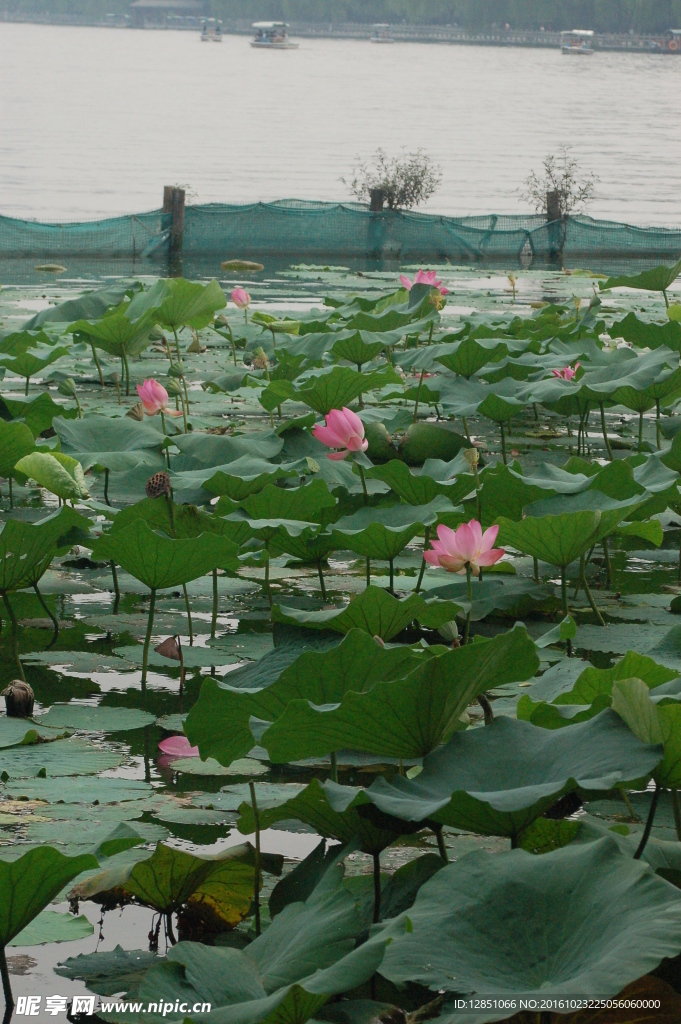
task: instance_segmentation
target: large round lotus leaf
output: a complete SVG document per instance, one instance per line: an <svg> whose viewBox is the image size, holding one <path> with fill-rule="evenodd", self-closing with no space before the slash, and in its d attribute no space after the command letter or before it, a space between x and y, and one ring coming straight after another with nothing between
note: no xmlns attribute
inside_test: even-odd
<svg viewBox="0 0 681 1024"><path fill-rule="evenodd" d="M0 947L6 945L34 919L70 881L83 871L97 866L96 858L89 854L70 858L50 847L42 847L31 851L12 861L0 860Z"/></svg>
<svg viewBox="0 0 681 1024"><path fill-rule="evenodd" d="M46 910L41 913L31 922L8 945L13 946L31 946L55 942L73 941L85 938L93 934L94 927L85 915L75 917L70 914L60 913Z"/></svg>
<svg viewBox="0 0 681 1024"><path fill-rule="evenodd" d="M607 709L593 719L555 732L505 717L496 718L488 727L455 734L448 744L424 758L423 772L412 780L397 776L390 783L380 777L364 794L382 813L417 822L429 819L482 834L516 836L565 793L578 789L608 791L651 774L663 758L661 745L648 745L635 737L614 712Z"/></svg>
<svg viewBox="0 0 681 1024"><path fill-rule="evenodd" d="M561 515L545 515L540 518L528 517L518 522L513 522L503 517L498 520L500 528L497 542L501 545L509 545L524 553L552 565L561 567L568 565L595 544L601 517L600 511L580 511L565 513Z"/></svg>
<svg viewBox="0 0 681 1024"><path fill-rule="evenodd" d="M126 757L122 752L99 748L79 738L72 738L0 750L0 774L5 771L11 779L32 778L44 771L48 777L96 774L98 772L118 767Z"/></svg>
<svg viewBox="0 0 681 1024"><path fill-rule="evenodd" d="M62 544L68 541L70 532L88 528L87 520L70 507L64 507L57 512L36 523L30 523L11 518L5 522L0 533L0 590L11 591L22 589L39 581Z"/></svg>
<svg viewBox="0 0 681 1024"><path fill-rule="evenodd" d="M41 725L60 728L70 728L83 731L98 732L117 732L138 729L155 722L155 717L147 712L138 709L72 704L53 704L46 714L40 716L36 721Z"/></svg>
<svg viewBox="0 0 681 1024"><path fill-rule="evenodd" d="M46 453L35 451L18 460L14 467L15 473L21 473L34 480L39 485L62 499L80 500L89 496L82 466L77 460L60 452Z"/></svg>
<svg viewBox="0 0 681 1024"><path fill-rule="evenodd" d="M439 459L447 462L453 459L461 449L470 447L470 442L463 436L444 427L433 423L417 422L410 427L400 442L399 449L400 456L408 465L421 465L426 459Z"/></svg>
<svg viewBox="0 0 681 1024"><path fill-rule="evenodd" d="M657 967L663 958L676 956L681 950L681 893L655 875L649 866L622 855L614 842L604 839L585 846L572 846L538 857L520 850L499 854L476 851L440 871L421 888L413 907L378 931L376 938L391 938L380 972L393 983L417 982L436 990L533 998L576 995L614 996L627 984ZM479 1020L498 1020L503 1014L490 1013Z"/></svg>

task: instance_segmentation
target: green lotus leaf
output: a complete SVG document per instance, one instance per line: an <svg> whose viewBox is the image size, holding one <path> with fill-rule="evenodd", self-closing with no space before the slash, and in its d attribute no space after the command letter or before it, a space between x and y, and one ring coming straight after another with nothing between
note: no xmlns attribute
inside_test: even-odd
<svg viewBox="0 0 681 1024"><path fill-rule="evenodd" d="M338 702L320 704L310 699L294 699L263 735L260 742L267 749L272 761L278 763L325 755L337 750L356 750L394 757L417 758L425 756L465 725L460 721L468 706L478 695L493 687L529 679L537 672L539 661L535 647L522 626L489 640L458 648L431 660L404 678L378 682L367 691L347 690ZM322 657L333 657L336 652Z"/></svg>
<svg viewBox="0 0 681 1024"><path fill-rule="evenodd" d="M442 495L437 495L429 504L421 506L402 504L393 505L386 508L376 507L364 507L351 515L343 517L330 525L328 530L333 534L339 534L336 547L346 547L365 557L387 560L393 559L414 537L422 533L426 526L432 526L442 520L443 515L451 514L455 511L449 499Z"/></svg>
<svg viewBox="0 0 681 1024"><path fill-rule="evenodd" d="M82 466L77 460L60 452L48 453L35 451L20 459L15 465L14 470L34 480L39 485L64 500L79 500L89 497Z"/></svg>
<svg viewBox="0 0 681 1024"><path fill-rule="evenodd" d="M516 521L522 518L523 509L531 503L556 493L548 484L546 488L533 482L527 482L521 474L502 464L498 464L485 469L480 475L481 487L478 496L472 498L467 506L475 511L477 519L478 500L481 514L481 521L484 528L496 522L500 516Z"/></svg>
<svg viewBox="0 0 681 1024"><path fill-rule="evenodd" d="M51 347L54 343L47 333L41 330L40 331L20 330L4 335L0 342L0 355L18 356L23 354L29 349L34 348Z"/></svg>
<svg viewBox="0 0 681 1024"><path fill-rule="evenodd" d="M28 719L3 716L0 720L0 748L9 748L14 746L34 744L65 737L66 733L64 729L46 727L43 723L38 723Z"/></svg>
<svg viewBox="0 0 681 1024"><path fill-rule="evenodd" d="M497 540L498 544L510 546L524 553L554 566L565 567L593 546L598 535L601 519L601 511L581 511L569 512L559 515L546 515L539 517L528 517L516 523L502 517L499 518L499 534Z"/></svg>
<svg viewBox="0 0 681 1024"><path fill-rule="evenodd" d="M199 696L184 724L185 732L191 743L198 746L202 756L216 758L220 763L228 765L237 758L244 756L255 746L249 723L252 717L265 721L275 721L285 712L291 701L302 699L317 705L339 702L349 690L364 691L384 680L399 678L414 669L425 659L431 656L430 651L441 652L442 648L421 649L400 646L385 649L361 629L351 629L338 645L324 652L309 651L302 654L269 684L237 689L230 686L228 681L222 682L209 678L204 680Z"/></svg>
<svg viewBox="0 0 681 1024"><path fill-rule="evenodd" d="M16 463L24 457L35 451L35 443L33 434L27 424L19 422L10 423L0 420L0 477L9 478L13 473Z"/></svg>
<svg viewBox="0 0 681 1024"><path fill-rule="evenodd" d="M601 290L607 290L618 287L625 287L650 291L665 292L681 273L681 259L671 267L661 266L633 275L621 275L609 278L605 281L599 283Z"/></svg>
<svg viewBox="0 0 681 1024"><path fill-rule="evenodd" d="M139 320L149 312L153 322L172 330L177 330L184 326L190 326L198 330L211 323L217 310L225 307L227 302L225 294L217 281L213 280L206 285L188 281L183 278L160 279L152 288L145 292L141 292L133 298L127 311L127 316L134 321Z"/></svg>
<svg viewBox="0 0 681 1024"><path fill-rule="evenodd" d="M489 363L497 363L509 354L509 349L505 343L496 339L476 339L469 337L460 341L452 353L436 357L437 361L453 372L467 378L472 376Z"/></svg>
<svg viewBox="0 0 681 1024"><path fill-rule="evenodd" d="M14 357L5 356L0 358L5 366L10 372L26 379L26 393L27 395L30 378L41 372L53 363L64 356L69 354L69 349L65 347L50 348L42 346L33 350L27 350Z"/></svg>
<svg viewBox="0 0 681 1024"><path fill-rule="evenodd" d="M429 820L483 834L517 836L564 794L577 790L611 790L651 774L663 759L661 746L644 744L629 730L612 710L608 709L589 721L554 732L503 716L484 728L456 733L444 747L426 756L422 773L412 780L395 777L391 783L379 778L364 794L381 813L414 822Z"/></svg>
<svg viewBox="0 0 681 1024"><path fill-rule="evenodd" d="M533 580L516 577L491 577L488 571L484 578L473 583L473 600L471 608L471 622L480 621L493 613L511 618L518 619L539 614L551 614L561 608L554 589L551 585L536 584ZM454 601L461 604L464 608L468 608L467 584L465 578L449 576L451 582L429 589L428 594L432 598Z"/></svg>
<svg viewBox="0 0 681 1024"><path fill-rule="evenodd" d="M274 798L271 803L265 802L257 795L260 828L269 828L278 821L299 820L313 827L319 835L345 843L355 841L364 853L377 854L390 845L400 833L418 831L421 826L404 825L398 820L390 819L386 827L382 827L381 823L374 824L369 818L359 813L357 808L367 803L362 790L354 787L342 786L330 781L322 783L315 779L292 796L282 795ZM242 834L252 834L255 829L252 804L248 798L239 807L240 816L236 826Z"/></svg>
<svg viewBox="0 0 681 1024"><path fill-rule="evenodd" d="M392 336L379 333L362 331L354 331L350 333L343 332L333 344L330 349L337 360L345 360L356 365L360 372L363 364L375 359L389 344Z"/></svg>
<svg viewBox="0 0 681 1024"><path fill-rule="evenodd" d="M56 974L75 980L82 980L90 990L104 996L113 995L121 992L136 991L137 986L149 968L158 963L158 954L143 950L125 950L118 944L113 950L79 955L68 959L54 968Z"/></svg>
<svg viewBox="0 0 681 1024"><path fill-rule="evenodd" d="M574 495L559 495L530 504L524 509L526 517L537 518L549 517L554 518L581 512L600 512L600 520L596 529L590 539L590 546L599 543L618 529L625 519L636 513L645 500L645 496L633 496L622 501L617 501L593 487L588 490ZM649 535L657 537L659 532L653 528ZM634 533L639 536L639 524L635 524Z"/></svg>
<svg viewBox="0 0 681 1024"><path fill-rule="evenodd" d="M153 316L149 313L136 319L131 318L128 303L124 302L99 319L95 320L80 319L70 324L67 329L69 333L85 337L89 343L115 357L138 356L151 343L150 334L154 324Z"/></svg>
<svg viewBox="0 0 681 1024"><path fill-rule="evenodd" d="M44 392L32 398L16 396L11 398L7 395L0 396L0 417L7 420L22 419L33 433L35 438L51 427L54 417L77 418L77 410L75 406L70 410L55 402L50 393Z"/></svg>
<svg viewBox="0 0 681 1024"><path fill-rule="evenodd" d="M69 548L73 542L69 536L77 531L82 532L88 525L88 521L71 507L65 507L34 524L11 518L5 522L0 533L0 591L9 592L19 590L37 583L49 566L53 558L64 544Z"/></svg>
<svg viewBox="0 0 681 1024"><path fill-rule="evenodd" d="M419 506L427 505L439 495L446 496L455 506L475 489L475 482L467 467L457 476L449 479L427 474L427 462L420 473L415 473L402 461L393 459L386 464L365 470L366 479L377 479L386 482L395 494L410 505ZM433 464L438 460L432 460Z"/></svg>
<svg viewBox="0 0 681 1024"><path fill-rule="evenodd" d="M242 507L251 519L274 519L297 520L317 523L321 521L324 510L334 508L337 503L335 498L331 495L325 482L321 480L312 480L309 484L295 488L285 488L267 484L260 492L249 496L242 501Z"/></svg>
<svg viewBox="0 0 681 1024"><path fill-rule="evenodd" d="M58 323L68 324L79 319L93 320L102 317L110 308L118 305L130 295L139 289L139 284L135 283L131 286L129 282L119 282L87 292L74 299L70 299L56 305L42 310L23 325L25 330L35 330L41 327L46 323Z"/></svg>
<svg viewBox="0 0 681 1024"><path fill-rule="evenodd" d="M282 605L274 605L272 612L273 621L306 627L310 629L328 629L345 634L354 628L363 629L372 636L378 636L385 641L389 641L403 631L410 622L416 619L425 627L434 629L455 618L462 607L452 602L426 601L415 593L403 600L396 599L382 589L371 585L344 607L315 612L308 612Z"/></svg>
<svg viewBox="0 0 681 1024"><path fill-rule="evenodd" d="M401 379L390 366L368 373L361 373L348 367L335 366L329 370L323 370L310 375L295 390L295 399L304 403L322 415L326 415L333 409L339 409L349 405L359 396L392 384L400 383Z"/></svg>
<svg viewBox="0 0 681 1024"><path fill-rule="evenodd" d="M567 847L538 857L519 849L497 855L477 850L438 872L422 887L412 908L376 931L375 938L390 939L380 973L394 983L416 982L435 990L540 999L598 992L604 997L617 995L627 984L656 968L664 957L675 957L681 948L681 901L677 890L656 876L648 865L621 854L613 840L602 839L592 843ZM500 1013L489 1010L479 1020L499 1020Z"/></svg>
<svg viewBox="0 0 681 1024"><path fill-rule="evenodd" d="M116 768L126 759L122 750L115 750L98 747L82 739L75 737L70 739L57 739L52 742L26 745L0 750L0 776L4 771L11 779L34 778L41 772L50 777L61 777L92 774Z"/></svg>
<svg viewBox="0 0 681 1024"><path fill-rule="evenodd" d="M132 468L144 460L143 452L153 449L159 450L164 436L150 424L136 422L128 418L113 419L107 416L90 415L80 420L67 420L62 417L55 417L52 425L59 436L62 452L77 458L85 471L95 465L101 465L113 471Z"/></svg>
<svg viewBox="0 0 681 1024"><path fill-rule="evenodd" d="M40 945L55 942L75 941L88 937L94 933L94 927L85 915L75 917L70 914L44 910L31 922L8 944L13 947Z"/></svg>
<svg viewBox="0 0 681 1024"><path fill-rule="evenodd" d="M151 967L135 990L136 997L146 1003L162 1002L163 1011L133 1015L127 1019L157 1023L164 1020L181 1021L187 1016L183 1011L173 1012L176 1004L211 1006L208 1013L192 1013L193 1021L225 1024L305 1024L332 996L361 985L373 975L383 956L384 944L379 942L354 948L362 923L352 897L337 886L335 890L329 886L318 895L316 890L306 903L291 904L278 915L264 933L243 950L182 941L170 950L163 961Z"/></svg>
<svg viewBox="0 0 681 1024"><path fill-rule="evenodd" d="M103 535L96 543L93 549L93 556L115 562L151 589L167 589L197 579L216 568L236 570L239 564L236 557L237 546L226 538L204 533L194 538L173 539L155 532L141 519L137 519L120 531Z"/></svg>
<svg viewBox="0 0 681 1024"><path fill-rule="evenodd" d="M484 400L477 407L477 413L497 423L507 422L525 406L526 402L517 397L511 395L505 396L494 392L490 392ZM531 402L534 398L528 396L526 400ZM495 389L499 388L501 384L495 384Z"/></svg>
<svg viewBox="0 0 681 1024"><path fill-rule="evenodd" d="M210 467L223 466L245 457L261 460L268 460L280 454L284 442L272 431L263 432L259 431L234 436L197 433L175 435L172 440L173 445L200 465Z"/></svg>
<svg viewBox="0 0 681 1024"><path fill-rule="evenodd" d="M48 845L31 850L12 861L0 860L0 947L4 947L22 932L59 893L67 884L83 871L97 867L97 859L89 854L69 858Z"/></svg>
<svg viewBox="0 0 681 1024"><path fill-rule="evenodd" d="M664 788L677 789L681 787L681 706L678 702L659 704L653 703L648 686L640 679L633 678L618 681L613 685L612 696L612 708L628 726L636 736L644 742L662 743L664 750L664 760L654 773L655 781Z"/></svg>
<svg viewBox="0 0 681 1024"><path fill-rule="evenodd" d="M140 861L118 865L88 877L73 888L69 894L69 899L92 900L101 904L124 904L132 899L161 913L173 913L190 901L208 903L222 918L226 924L235 925L248 914L254 889L255 867L255 852L249 844L229 848L214 856L203 857L159 843L152 854ZM263 869L280 873L283 859L272 855L264 855L262 862Z"/></svg>
<svg viewBox="0 0 681 1024"><path fill-rule="evenodd" d="M53 704L48 711L37 719L38 725L53 728L68 728L90 732L118 732L139 729L151 724L155 721L155 716L141 710L122 707L92 706L70 703L66 704Z"/></svg>
<svg viewBox="0 0 681 1024"><path fill-rule="evenodd" d="M674 351L681 351L681 324L668 320L663 323L640 320L634 312L630 312L621 321L613 323L608 332L613 339L622 338L639 348L647 348L651 350L664 346Z"/></svg>
<svg viewBox="0 0 681 1024"><path fill-rule="evenodd" d="M319 466L313 459L305 458L293 462L276 465L263 459L257 459L250 456L242 456L225 466L217 469L206 469L201 484L212 495L224 495L235 501L242 501L249 496L260 491L268 484L284 478L309 475L318 471Z"/></svg>
<svg viewBox="0 0 681 1024"><path fill-rule="evenodd" d="M411 425L399 442L399 454L401 459L410 465L423 465L425 461L430 459L450 462L463 449L470 448L470 443L465 437L440 425L420 421Z"/></svg>

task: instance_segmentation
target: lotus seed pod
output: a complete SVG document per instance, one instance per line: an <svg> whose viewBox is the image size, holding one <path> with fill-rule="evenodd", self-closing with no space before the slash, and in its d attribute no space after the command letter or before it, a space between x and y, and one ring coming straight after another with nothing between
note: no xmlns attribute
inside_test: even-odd
<svg viewBox="0 0 681 1024"><path fill-rule="evenodd" d="M5 699L6 713L8 717L25 718L31 717L34 709L34 692L29 684L21 680L14 680L1 692Z"/></svg>
<svg viewBox="0 0 681 1024"><path fill-rule="evenodd" d="M146 496L153 499L158 498L165 495L170 496L171 491L169 474L162 471L156 473L150 477L146 484L145 489Z"/></svg>
<svg viewBox="0 0 681 1024"><path fill-rule="evenodd" d="M155 652L166 658L178 661L182 660L179 638L176 636L171 636L158 645L154 647Z"/></svg>
<svg viewBox="0 0 681 1024"><path fill-rule="evenodd" d="M463 451L463 456L464 458L471 468L473 468L478 465L479 461L479 451L475 448L470 448Z"/></svg>
<svg viewBox="0 0 681 1024"><path fill-rule="evenodd" d="M144 420L144 407L141 401L139 401L128 411L126 415L131 418L140 422Z"/></svg>

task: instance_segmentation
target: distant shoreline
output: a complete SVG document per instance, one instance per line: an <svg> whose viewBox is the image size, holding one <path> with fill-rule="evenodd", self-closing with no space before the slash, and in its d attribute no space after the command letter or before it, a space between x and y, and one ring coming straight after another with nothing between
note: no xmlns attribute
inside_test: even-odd
<svg viewBox="0 0 681 1024"><path fill-rule="evenodd" d="M558 49L560 45L560 32L505 29L473 33L455 27L443 25L403 25L391 26L390 30L396 44L403 42L451 45ZM203 18L176 18L173 24L146 24L134 27L124 16L116 16L106 21L46 13L41 16L0 10L0 23L34 24L77 27L132 28L167 31L183 31L198 32ZM608 52L651 53L662 56L675 56L660 46L666 41L664 35L653 35L598 33L594 41L595 50ZM310 39L344 39L369 40L373 29L373 25L356 23L340 24L291 22L289 36ZM225 19L222 23L224 35L251 35L252 31L250 22Z"/></svg>

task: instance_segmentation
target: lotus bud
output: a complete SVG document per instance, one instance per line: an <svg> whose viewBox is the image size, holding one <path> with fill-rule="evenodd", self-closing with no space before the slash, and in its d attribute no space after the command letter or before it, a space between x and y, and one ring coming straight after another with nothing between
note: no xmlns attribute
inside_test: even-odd
<svg viewBox="0 0 681 1024"><path fill-rule="evenodd" d="M75 381L69 377L61 382L58 387L58 392L63 395L71 397L75 397L77 391Z"/></svg>
<svg viewBox="0 0 681 1024"><path fill-rule="evenodd" d="M162 331L158 326L154 326L149 333L149 339L152 341L161 341L165 344L165 337Z"/></svg>
<svg viewBox="0 0 681 1024"><path fill-rule="evenodd" d="M181 384L176 379L170 379L168 382L167 391L170 396L176 397L181 397L183 393Z"/></svg>
<svg viewBox="0 0 681 1024"><path fill-rule="evenodd" d="M257 347L253 353L253 364L256 369L266 370L268 367L268 361L266 353L262 347Z"/></svg>
<svg viewBox="0 0 681 1024"><path fill-rule="evenodd" d="M6 713L8 717L23 718L28 718L32 716L34 707L34 692L29 684L22 680L14 680L2 691L2 695L5 699Z"/></svg>
<svg viewBox="0 0 681 1024"><path fill-rule="evenodd" d="M126 415L131 418L140 422L144 420L144 407L141 401L138 401L127 413Z"/></svg>
<svg viewBox="0 0 681 1024"><path fill-rule="evenodd" d="M148 479L145 488L145 493L148 498L155 499L164 496L170 497L171 493L170 479L168 473L162 471L154 474Z"/></svg>
<svg viewBox="0 0 681 1024"><path fill-rule="evenodd" d="M668 320L677 322L681 321L681 303L676 302L669 305L667 310Z"/></svg>
<svg viewBox="0 0 681 1024"><path fill-rule="evenodd" d="M582 301L581 297L577 296L573 296L574 301L574 305L578 313L580 310L582 305Z"/></svg>
<svg viewBox="0 0 681 1024"><path fill-rule="evenodd" d="M229 322L227 317L224 313L217 315L214 322L216 326L224 327L229 326Z"/></svg>
<svg viewBox="0 0 681 1024"><path fill-rule="evenodd" d="M154 649L157 653L166 658L178 661L182 661L182 657L179 636L171 636L155 647Z"/></svg>
<svg viewBox="0 0 681 1024"><path fill-rule="evenodd" d="M459 638L459 633L458 626L455 620L445 623L438 628L438 633L446 640L451 643Z"/></svg>
<svg viewBox="0 0 681 1024"><path fill-rule="evenodd" d="M169 368L168 373L169 377L177 379L181 379L184 375L184 368L182 362L177 362L172 364Z"/></svg>
<svg viewBox="0 0 681 1024"><path fill-rule="evenodd" d="M472 469L479 464L479 450L475 448L466 449L462 454L464 458L470 467Z"/></svg>

